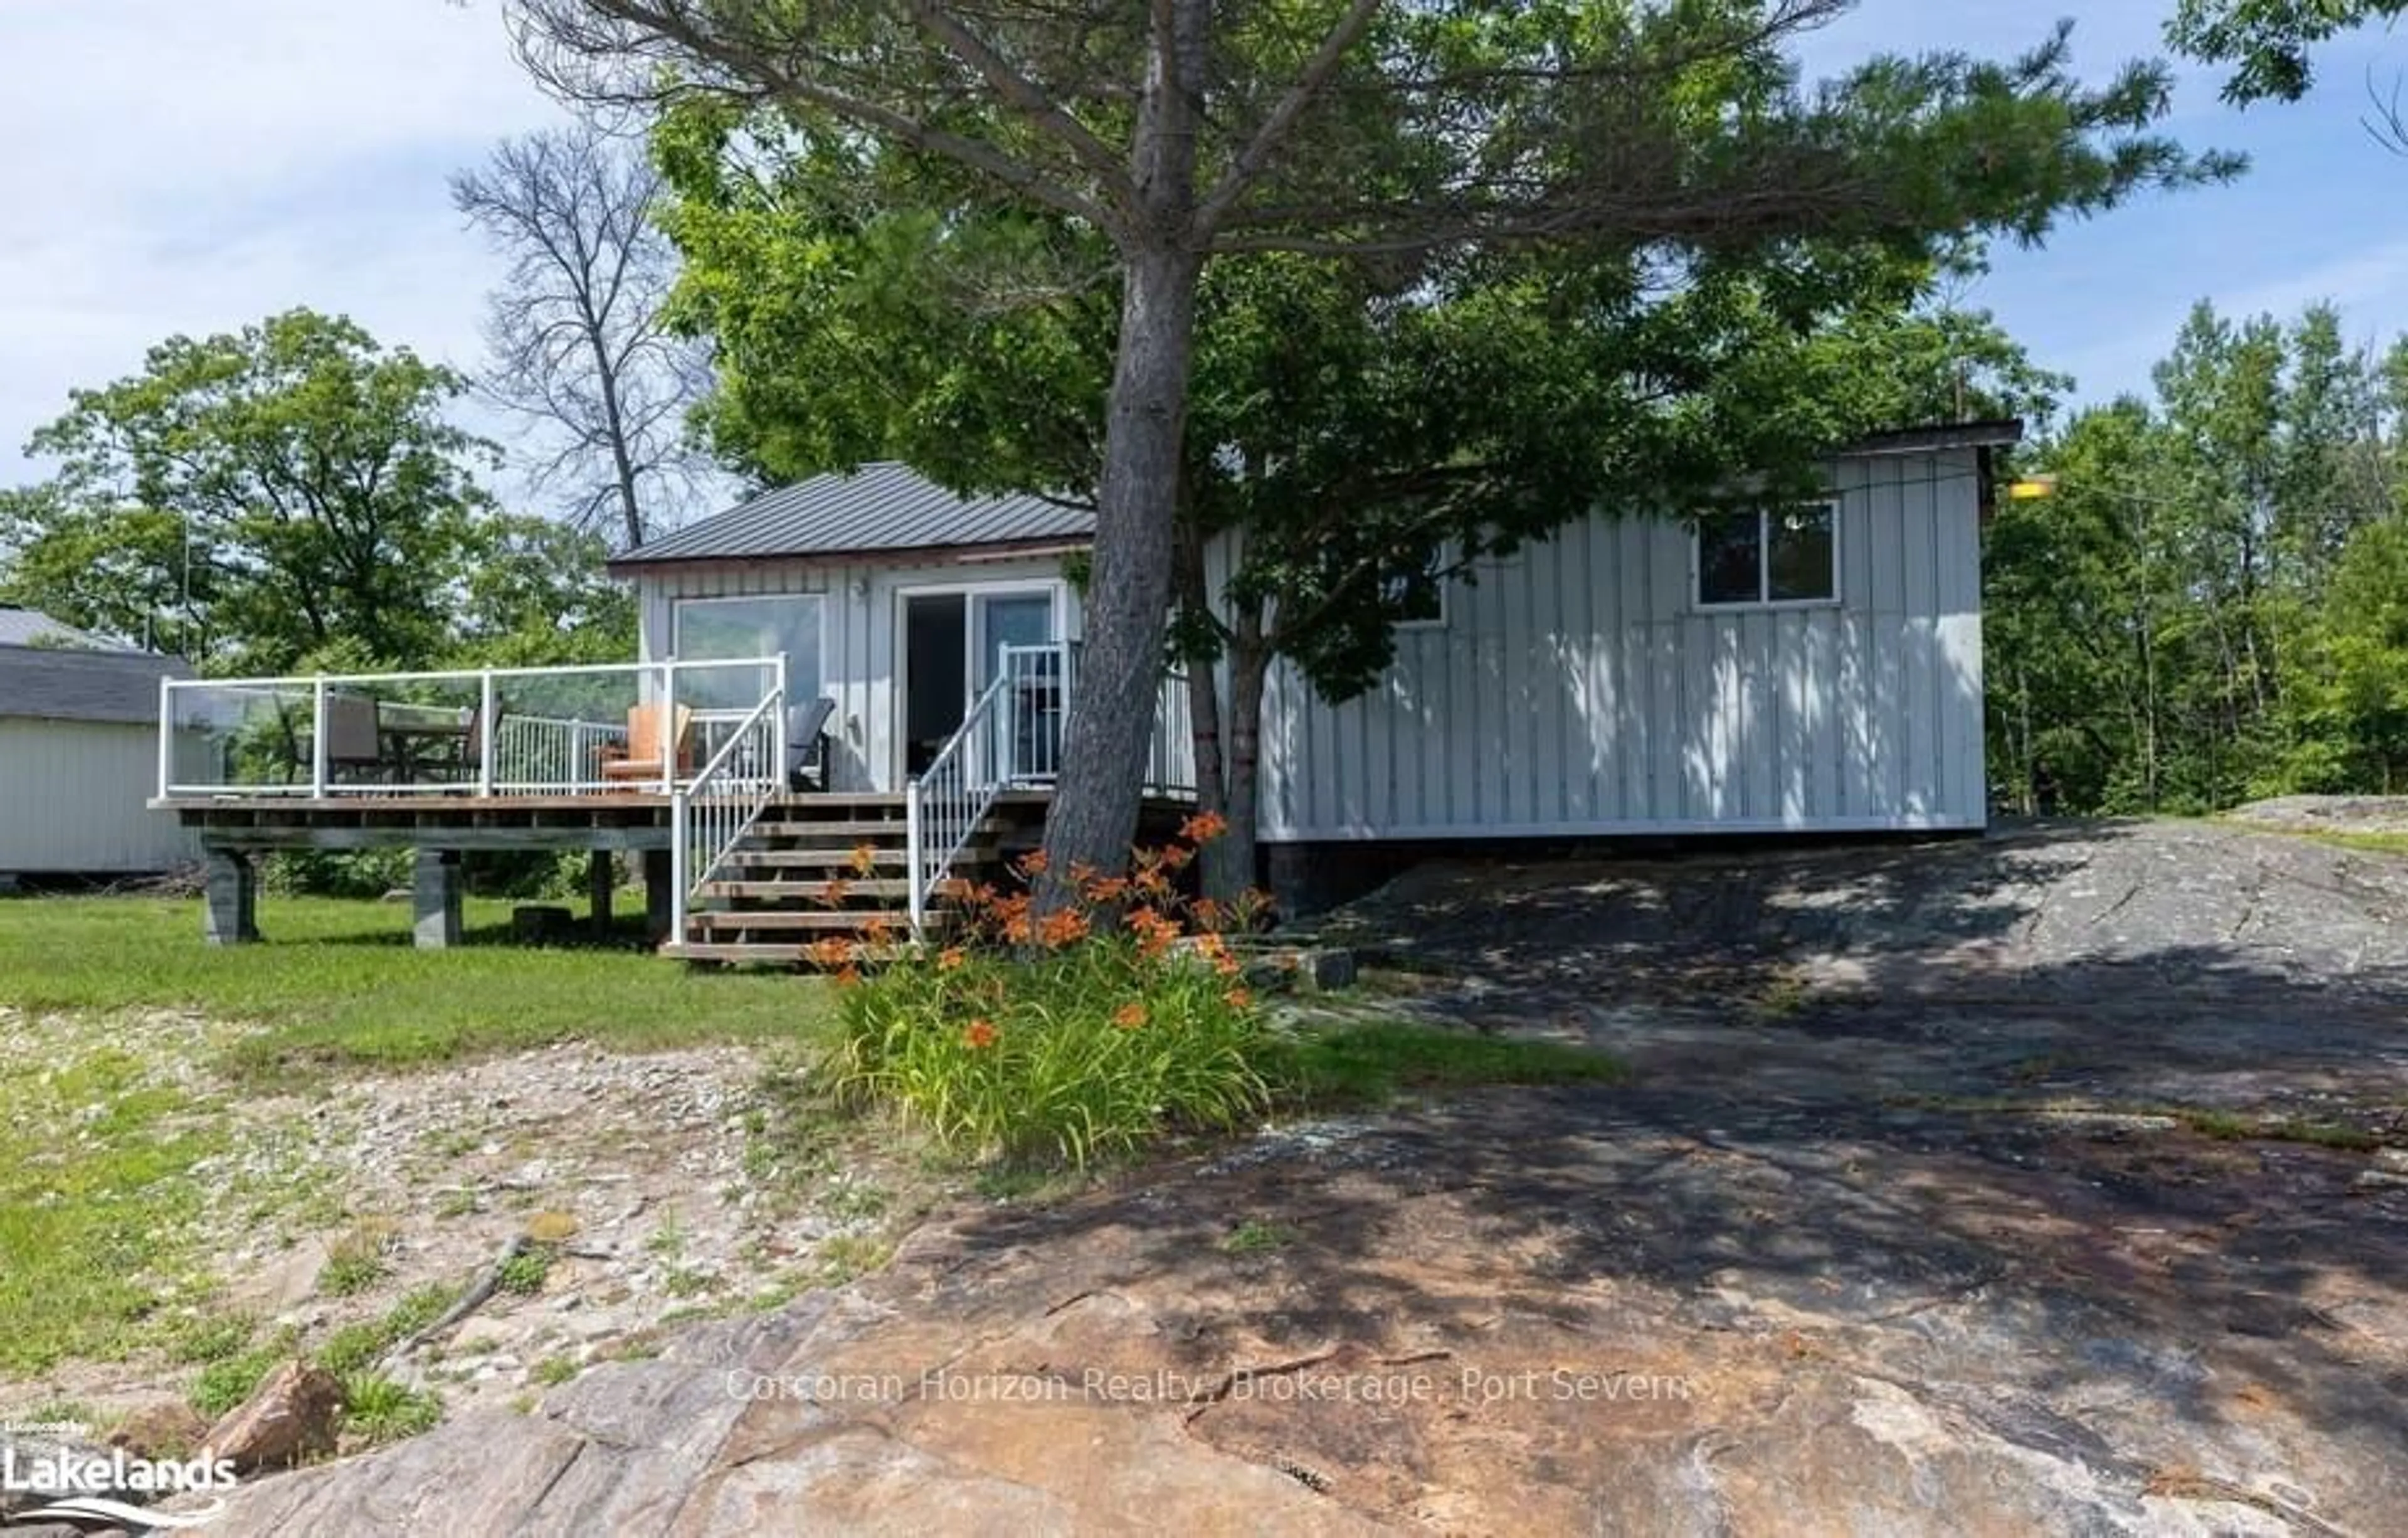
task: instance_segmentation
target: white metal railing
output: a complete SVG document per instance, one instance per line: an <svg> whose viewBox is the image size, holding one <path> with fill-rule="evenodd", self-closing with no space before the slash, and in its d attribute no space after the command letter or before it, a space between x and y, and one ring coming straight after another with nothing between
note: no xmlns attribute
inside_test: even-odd
<svg viewBox="0 0 2408 1538"><path fill-rule="evenodd" d="M161 799L243 796L579 796L618 792L670 793L729 740L731 723L751 723L764 698L785 697L785 658L774 657L236 679L162 680L156 789Z"/></svg>
<svg viewBox="0 0 2408 1538"><path fill-rule="evenodd" d="M997 672L1003 690L998 705L1000 715L996 736L997 777L1008 783L1044 784L1058 777L1068 703L1076 684L1079 647L1067 643L1035 645L1008 645L1000 649Z"/></svg>
<svg viewBox="0 0 2408 1538"><path fill-rule="evenodd" d="M1155 727L1149 750L1146 786L1149 793L1167 798L1197 794L1192 709L1184 669L1171 669L1165 674L1157 704Z"/></svg>
<svg viewBox="0 0 2408 1538"><path fill-rule="evenodd" d="M492 783L497 793L526 794L554 785L576 785L601 783L604 763L625 753L629 734L625 725L537 716L505 716L495 724Z"/></svg>
<svg viewBox="0 0 2408 1538"><path fill-rule="evenodd" d="M1078 683L1080 649L1075 641L1001 647L996 677L966 713L963 724L922 773L907 784L909 913L915 936L923 932L933 897L999 795L1008 788L1048 785L1057 778L1062 765L1068 709ZM1193 795L1196 787L1190 709L1184 674L1171 670L1162 682L1146 769L1146 791L1162 796Z"/></svg>
<svg viewBox="0 0 2408 1538"><path fill-rule="evenodd" d="M1003 719L1002 701L1011 679L1001 669L967 712L963 723L920 774L909 780L906 789L908 913L915 939L924 933L930 898L986 815L1007 781L996 770L996 732Z"/></svg>
<svg viewBox="0 0 2408 1538"><path fill-rule="evenodd" d="M691 781L673 791L671 802L671 935L681 944L687 938L688 918L695 901L785 783L783 686L777 686L729 732Z"/></svg>

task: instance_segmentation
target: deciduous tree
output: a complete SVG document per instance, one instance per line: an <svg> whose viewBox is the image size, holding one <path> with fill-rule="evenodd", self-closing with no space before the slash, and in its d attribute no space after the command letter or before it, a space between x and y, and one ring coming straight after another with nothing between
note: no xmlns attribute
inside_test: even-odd
<svg viewBox="0 0 2408 1538"><path fill-rule="evenodd" d="M295 309L230 335L172 338L150 350L142 373L73 395L71 410L33 436L31 452L58 457L62 467L49 489L19 497L11 531L13 582L77 622L138 637L159 614L189 619L190 636L165 632L203 660L280 672L339 640L354 654L405 664L442 649L471 538L490 505L473 472L492 451L445 416L466 381L404 349L385 349L350 321Z"/></svg>
<svg viewBox="0 0 2408 1538"><path fill-rule="evenodd" d="M2223 91L2228 100L2239 105L2268 99L2295 101L2304 94L2314 80L2314 49L2343 33L2377 22L2389 22L2408 10L2408 0L2181 0L2166 32L2175 50L2208 63L2233 66Z"/></svg>
<svg viewBox="0 0 2408 1538"><path fill-rule="evenodd" d="M492 295L486 330L491 362L479 381L493 398L531 424L539 455L531 482L560 497L562 515L575 528L607 530L625 549L681 521L695 487L696 458L685 442L683 414L708 379L699 351L665 331L659 312L674 277L674 253L652 220L661 182L640 147L582 121L576 127L535 133L498 144L483 166L452 176L452 202L509 262L503 284Z"/></svg>

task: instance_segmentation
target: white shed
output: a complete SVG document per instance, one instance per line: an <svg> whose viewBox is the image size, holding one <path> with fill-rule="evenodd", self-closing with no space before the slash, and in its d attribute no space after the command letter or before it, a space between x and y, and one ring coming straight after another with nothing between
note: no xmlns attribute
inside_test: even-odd
<svg viewBox="0 0 2408 1538"><path fill-rule="evenodd" d="M158 775L160 679L191 672L181 660L119 646L22 609L0 607L0 883L28 876L117 876L163 871L198 859L198 843L170 813L149 809Z"/></svg>

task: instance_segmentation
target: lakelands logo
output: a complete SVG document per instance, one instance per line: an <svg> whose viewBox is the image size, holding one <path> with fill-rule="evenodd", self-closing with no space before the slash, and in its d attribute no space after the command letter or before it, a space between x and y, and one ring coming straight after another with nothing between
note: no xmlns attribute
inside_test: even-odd
<svg viewBox="0 0 2408 1538"><path fill-rule="evenodd" d="M7 1522L61 1521L110 1524L135 1530L196 1528L222 1514L223 1502L213 1502L190 1512L161 1512L120 1499L127 1495L151 1496L193 1492L230 1491L238 1482L231 1460L202 1459L186 1461L141 1459L118 1448L107 1456L70 1450L35 1451L0 1438L0 1492L37 1496L47 1503L12 1514Z"/></svg>

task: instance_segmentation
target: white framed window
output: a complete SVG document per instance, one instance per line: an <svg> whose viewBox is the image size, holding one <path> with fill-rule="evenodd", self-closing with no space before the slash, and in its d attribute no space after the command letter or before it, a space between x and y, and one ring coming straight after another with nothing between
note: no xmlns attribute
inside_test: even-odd
<svg viewBox="0 0 2408 1538"><path fill-rule="evenodd" d="M1705 513L1697 519L1693 542L1694 602L1698 609L1805 607L1838 603L1840 597L1838 578L1839 503L1835 500L1818 500Z"/></svg>
<svg viewBox="0 0 2408 1538"><path fill-rule="evenodd" d="M788 701L804 704L823 694L823 596L816 594L761 595L677 600L673 607L673 654L681 663L786 655ZM680 673L680 698L700 710L748 710L765 697L775 679L745 669L704 668Z"/></svg>

